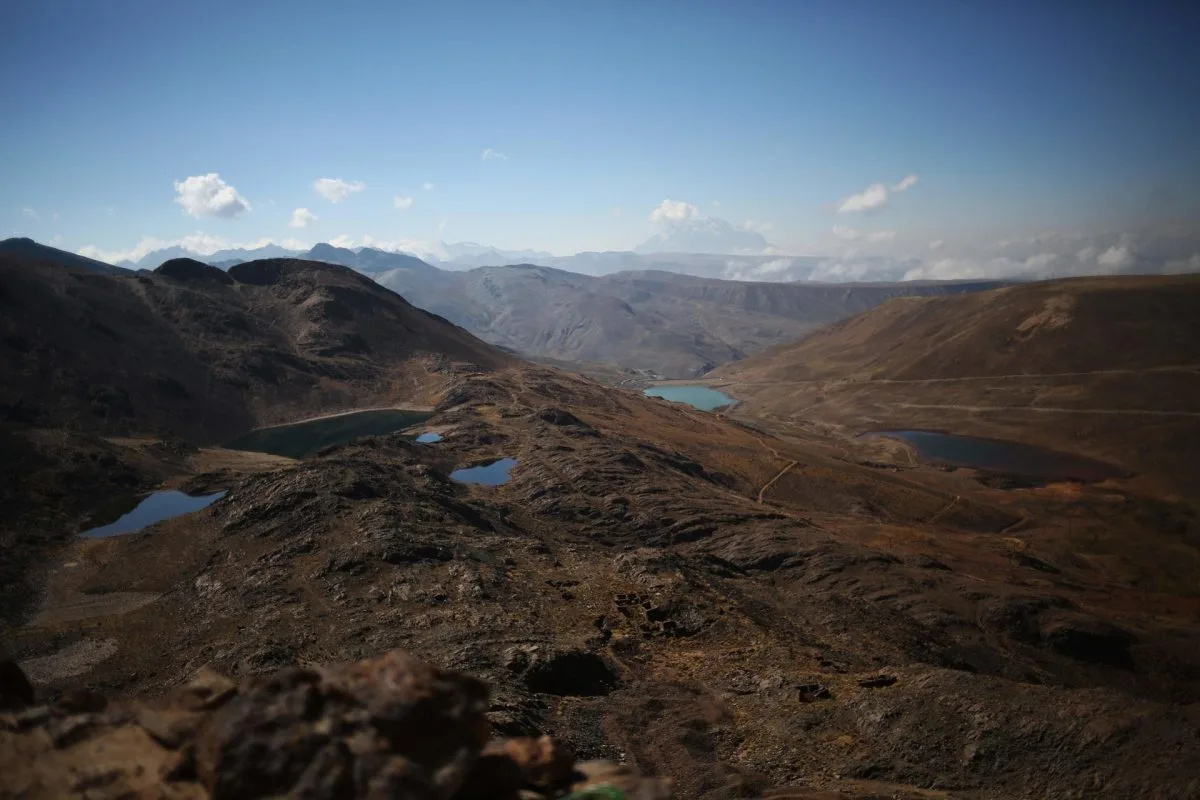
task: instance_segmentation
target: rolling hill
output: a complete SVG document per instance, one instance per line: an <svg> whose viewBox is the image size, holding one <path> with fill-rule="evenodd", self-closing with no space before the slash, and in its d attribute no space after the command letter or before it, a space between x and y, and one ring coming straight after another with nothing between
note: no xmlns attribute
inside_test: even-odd
<svg viewBox="0 0 1200 800"><path fill-rule="evenodd" d="M162 429L201 442L218 440L267 422L276 422L331 410L375 404L426 403L446 375L465 369L488 369L510 364L513 358L438 317L415 307L365 276L345 267L289 258L242 263L227 272L189 259L170 260L151 274L104 274L25 256L0 255L0 404L4 419L23 423L116 433Z"/></svg>
<svg viewBox="0 0 1200 800"><path fill-rule="evenodd" d="M0 255L21 259L34 263L45 263L62 265L100 274L115 275L130 274L131 270L41 244L31 239L14 237L0 241Z"/></svg>
<svg viewBox="0 0 1200 800"><path fill-rule="evenodd" d="M419 306L443 316L491 342L532 357L610 364L629 369L650 370L664 377L688 377L703 374L716 367L899 296L965 293L995 287L997 282L855 284L767 283L716 280L663 271L626 272L596 277L531 265L480 268L460 273L407 268L375 273L376 279Z"/></svg>
<svg viewBox="0 0 1200 800"><path fill-rule="evenodd" d="M1042 282L953 297L902 298L713 372L713 380L726 383L749 413L832 421L855 429L923 427L1010 438L1064 448L1116 461L1178 489L1200 489L1200 474L1189 456L1200 446L1200 354L1200 275L1087 278Z"/></svg>

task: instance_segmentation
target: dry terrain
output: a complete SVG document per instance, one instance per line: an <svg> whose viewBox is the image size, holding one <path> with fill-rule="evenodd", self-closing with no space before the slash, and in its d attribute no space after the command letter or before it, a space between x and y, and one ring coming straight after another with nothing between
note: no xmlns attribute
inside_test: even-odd
<svg viewBox="0 0 1200 800"><path fill-rule="evenodd" d="M742 400L739 412L783 426L804 422L836 423L852 433L876 429L922 428L1005 438L1075 452L1120 464L1142 475L1147 491L1162 491L1181 499L1200 497L1200 474L1194 454L1200 451L1200 288L1200 276L1088 278L1038 283L955 297L899 299L788 344L719 369L707 378Z"/></svg>
<svg viewBox="0 0 1200 800"><path fill-rule="evenodd" d="M80 689L152 703L171 697L205 666L238 680L405 649L440 666L479 676L493 687L485 715L499 736L550 736L581 758L623 761L642 774L671 776L684 797L779 796L840 798L1194 797L1200 794L1200 533L1191 503L1170 497L1165 476L1150 472L1100 483L1017 484L921 464L894 441L854 439L842 426L792 406L769 369L731 389L745 403L729 414L711 414L516 360L477 343L471 368L447 366L414 394L379 382L363 406L428 400L435 415L420 427L444 434L436 445L415 444L410 431L361 439L299 461L242 455L158 436L166 416L150 416L143 431L102 430L90 435L135 482L155 478L192 490L229 489L215 505L136 533L40 551L44 570L36 605L4 630L5 645L46 699L69 703ZM452 470L515 458L510 482L493 488L450 480ZM354 366L388 376L408 359L373 343ZM309 416L297 406L269 417L252 391L243 407L256 423ZM20 428L19 441L55 435L46 419ZM1082 295L1070 323L1040 322L1048 335L1088 318ZM910 361L880 377L928 380ZM876 314L926 303L970 300L980 296L887 303ZM47 478L64 474L51 450L38 447ZM273 313L286 320L307 302L299 292ZM33 484L23 486L29 515L46 505ZM94 497L106 491L100 476L75 470ZM350 372L329 378L330 391L352 392ZM1041 299L1015 315L1014 328L1046 306ZM991 377L1012 372L1010 363L984 361ZM960 330L987 310L982 305L958 320ZM319 266L289 269L327 281ZM336 410L308 399L304 411ZM832 331L854 330L869 314Z"/></svg>

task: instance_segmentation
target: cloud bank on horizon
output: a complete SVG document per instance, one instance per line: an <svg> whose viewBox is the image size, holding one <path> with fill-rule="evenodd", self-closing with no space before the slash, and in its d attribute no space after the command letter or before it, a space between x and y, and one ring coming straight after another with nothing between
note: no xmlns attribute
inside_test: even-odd
<svg viewBox="0 0 1200 800"><path fill-rule="evenodd" d="M10 155L0 187L0 235L25 235L108 261L135 262L161 248L200 254L323 241L396 249L445 262L463 240L487 243L462 258L553 252L715 253L729 257L720 271L771 280L1005 277L1191 269L1200 254L1200 172L1193 33L1200 28L1200 6L1152 0L1090 15L1065 14L1052 3L1030 8L968 3L930 10L881 3L869 26L846 4L819 0L809 3L690 6L686 26L671 4L623 4L607 15L579 3L536 8L482 6L472 15L434 3L402 8L382 4L355 18L355 37L329 37L351 18L336 4L301 4L282 15L270 4L250 4L235 24L186 4L81 4L65 17L50 3L16 4L3 17L20 35L0 52L10 106L24 109L18 124L0 126L0 151ZM252 81L235 60L212 59L211 53L250 50L262 69ZM412 80L412 64L440 65L421 81ZM397 48L395 30L420 30Z"/></svg>

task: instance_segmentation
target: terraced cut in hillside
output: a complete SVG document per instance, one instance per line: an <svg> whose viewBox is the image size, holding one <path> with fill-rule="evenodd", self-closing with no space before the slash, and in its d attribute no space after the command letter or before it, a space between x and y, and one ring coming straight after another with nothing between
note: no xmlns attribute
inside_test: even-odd
<svg viewBox="0 0 1200 800"><path fill-rule="evenodd" d="M741 398L740 412L784 426L816 421L838 424L854 432L887 429L930 429L1021 441L1118 463L1142 475L1148 491L1164 490L1179 497L1200 497L1200 471L1192 454L1200 450L1200 319L1193 310L1200 304L1200 275L1073 279L1032 284L954 297L898 299L799 340L714 371L710 381Z"/></svg>

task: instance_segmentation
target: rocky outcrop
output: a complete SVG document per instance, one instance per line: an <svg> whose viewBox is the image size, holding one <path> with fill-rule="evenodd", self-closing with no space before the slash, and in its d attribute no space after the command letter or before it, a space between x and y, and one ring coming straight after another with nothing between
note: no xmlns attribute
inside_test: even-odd
<svg viewBox="0 0 1200 800"><path fill-rule="evenodd" d="M553 798L573 792L654 800L671 796L668 780L644 777L616 764L576 763L572 755L548 737L489 741L488 690L480 680L437 668L398 650L377 658L329 667L289 667L237 684L207 669L160 703L119 702L91 693L68 694L52 705L29 707L28 684L10 662L0 672L0 696L11 711L0 714L0 774L4 790L27 798L76 797L249 798L281 796L319 798Z"/></svg>
<svg viewBox="0 0 1200 800"><path fill-rule="evenodd" d="M234 279L226 272L218 268L190 258L177 258L166 261L155 270L155 274L181 281L198 281L229 285L234 284Z"/></svg>

